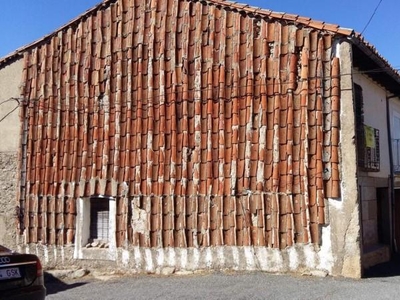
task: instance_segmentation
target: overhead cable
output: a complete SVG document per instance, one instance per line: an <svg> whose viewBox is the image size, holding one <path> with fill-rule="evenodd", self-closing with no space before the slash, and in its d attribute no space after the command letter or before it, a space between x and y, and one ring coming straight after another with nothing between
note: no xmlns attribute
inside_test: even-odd
<svg viewBox="0 0 400 300"><path fill-rule="evenodd" d="M380 0L375 9L369 20L365 26L361 33L362 36L363 34L369 25L376 13L379 7L383 0Z"/></svg>

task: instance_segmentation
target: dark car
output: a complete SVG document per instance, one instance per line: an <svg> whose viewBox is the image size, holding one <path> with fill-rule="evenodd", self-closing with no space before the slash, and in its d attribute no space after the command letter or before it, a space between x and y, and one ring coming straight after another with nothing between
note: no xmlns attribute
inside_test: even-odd
<svg viewBox="0 0 400 300"><path fill-rule="evenodd" d="M46 293L46 289L44 285L44 279L42 266L40 260L36 255L28 254L20 254L12 251L0 245L0 300L7 299L7 300L26 299L32 300L41 299L45 299Z"/></svg>

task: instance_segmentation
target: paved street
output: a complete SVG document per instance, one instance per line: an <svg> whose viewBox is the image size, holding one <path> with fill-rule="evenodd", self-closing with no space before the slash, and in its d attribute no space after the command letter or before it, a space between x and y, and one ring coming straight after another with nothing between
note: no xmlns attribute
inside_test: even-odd
<svg viewBox="0 0 400 300"><path fill-rule="evenodd" d="M79 280L64 282L54 279L47 281L48 299L174 299L400 299L400 275L391 263L389 267L384 265L371 273L369 278L358 280L328 277L324 278L290 275L274 275L260 272L248 273L237 273L233 272L221 273L198 274L181 276L177 275L167 276L142 275L131 277L122 277L105 280L100 280L89 276Z"/></svg>

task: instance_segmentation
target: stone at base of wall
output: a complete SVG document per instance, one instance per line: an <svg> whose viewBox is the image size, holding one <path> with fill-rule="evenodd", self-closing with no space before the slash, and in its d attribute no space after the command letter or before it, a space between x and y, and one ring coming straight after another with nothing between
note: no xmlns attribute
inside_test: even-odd
<svg viewBox="0 0 400 300"><path fill-rule="evenodd" d="M1 214L0 212L0 245L4 246L12 250L16 250L17 246L16 239L16 232L14 228L15 225L14 220L14 216L9 213L7 214Z"/></svg>
<svg viewBox="0 0 400 300"><path fill-rule="evenodd" d="M0 245L4 245L5 243L5 238L7 231L6 232L6 227L5 216L2 214L0 214Z"/></svg>
<svg viewBox="0 0 400 300"><path fill-rule="evenodd" d="M363 268L367 269L378 264L390 261L391 256L390 252L390 248L388 245L384 245L378 244L380 245L376 245L368 247L364 250L364 252L362 256L362 262Z"/></svg>

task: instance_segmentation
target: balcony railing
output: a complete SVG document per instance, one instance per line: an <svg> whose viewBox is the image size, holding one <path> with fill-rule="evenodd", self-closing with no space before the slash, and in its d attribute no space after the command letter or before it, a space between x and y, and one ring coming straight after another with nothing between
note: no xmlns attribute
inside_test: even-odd
<svg viewBox="0 0 400 300"><path fill-rule="evenodd" d="M358 137L357 141L358 145L358 165L361 170L367 172L380 172L380 138L379 129L374 128L363 124L363 125L358 127Z"/></svg>

